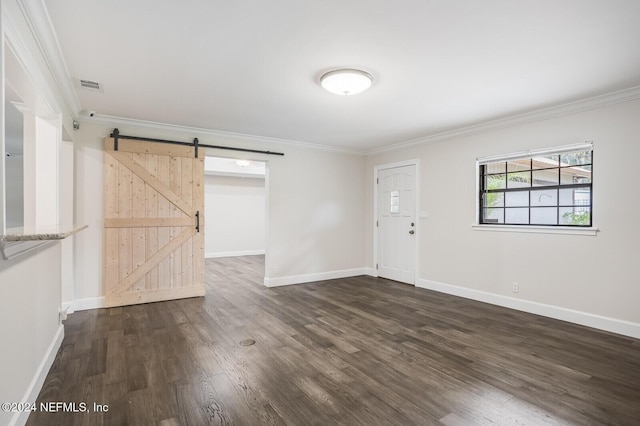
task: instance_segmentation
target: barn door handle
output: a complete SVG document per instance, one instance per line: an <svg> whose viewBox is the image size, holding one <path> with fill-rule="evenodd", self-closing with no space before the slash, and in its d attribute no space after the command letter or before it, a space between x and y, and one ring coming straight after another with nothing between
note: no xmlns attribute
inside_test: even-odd
<svg viewBox="0 0 640 426"><path fill-rule="evenodd" d="M199 234L200 230L200 215L199 211L196 211L195 218L196 216L196 230Z"/></svg>

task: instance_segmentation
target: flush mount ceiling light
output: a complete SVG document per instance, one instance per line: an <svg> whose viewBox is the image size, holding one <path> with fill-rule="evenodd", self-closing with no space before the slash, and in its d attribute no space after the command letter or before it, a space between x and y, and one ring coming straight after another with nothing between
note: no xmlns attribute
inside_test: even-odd
<svg viewBox="0 0 640 426"><path fill-rule="evenodd" d="M251 164L250 161L246 160L238 160L237 159L236 164L241 167L246 167L250 165Z"/></svg>
<svg viewBox="0 0 640 426"><path fill-rule="evenodd" d="M364 71L355 69L340 69L325 73L321 76L320 81L322 87L332 93L345 96L357 94L366 90L372 85L372 76L368 73Z"/></svg>

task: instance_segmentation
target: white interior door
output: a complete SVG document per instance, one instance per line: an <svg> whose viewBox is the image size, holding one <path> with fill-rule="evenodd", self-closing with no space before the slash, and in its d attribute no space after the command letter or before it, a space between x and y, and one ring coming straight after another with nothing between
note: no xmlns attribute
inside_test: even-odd
<svg viewBox="0 0 640 426"><path fill-rule="evenodd" d="M415 284L416 223L416 165L409 165L400 167L379 170L377 178L378 204L377 212L378 240L378 276L410 284Z"/></svg>

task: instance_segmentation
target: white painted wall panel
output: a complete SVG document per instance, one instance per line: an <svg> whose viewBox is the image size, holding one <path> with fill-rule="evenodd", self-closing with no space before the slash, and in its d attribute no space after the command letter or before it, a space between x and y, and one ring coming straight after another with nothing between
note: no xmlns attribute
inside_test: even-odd
<svg viewBox="0 0 640 426"><path fill-rule="evenodd" d="M6 224L7 228L23 227L24 222L24 184L23 171L24 167L23 144L23 118L21 113L12 105L9 102L5 102L5 152L10 153L10 157L5 157L4 162L6 210Z"/></svg>
<svg viewBox="0 0 640 426"><path fill-rule="evenodd" d="M420 220L419 241L420 253L419 276L422 280L452 285L475 292L483 292L629 322L640 328L640 311L636 302L640 299L640 287L637 283L640 274L637 213L640 209L640 197L636 197L637 161L640 156L638 137L640 133L640 101L635 100L562 117L412 147L372 156L368 160L367 175L370 183L374 166L414 158L421 158L420 212L428 212L428 220ZM582 142L594 140L594 225L601 230L597 236L530 234L506 232L481 232L472 230L476 212L476 158ZM368 229L372 229L372 185L368 185ZM512 293L510 284L519 281L520 293ZM367 247L371 247L372 235L369 231ZM372 251L368 248L367 259L373 259Z"/></svg>
<svg viewBox="0 0 640 426"><path fill-rule="evenodd" d="M5 159L6 198L6 224L7 228L11 228L22 227L24 222L24 204L23 187L24 183L23 174L23 156L13 156L15 157Z"/></svg>
<svg viewBox="0 0 640 426"><path fill-rule="evenodd" d="M264 253L265 249L266 206L265 179L205 175L205 252L207 257L218 257L223 256Z"/></svg>
<svg viewBox="0 0 640 426"><path fill-rule="evenodd" d="M0 261L0 344L0 402L34 402L51 364L45 361L52 361L59 346L51 344L62 337L62 329L58 322L58 310L61 295L60 270L60 244L56 242L9 261ZM9 424L15 413L3 411L0 414L0 424Z"/></svg>

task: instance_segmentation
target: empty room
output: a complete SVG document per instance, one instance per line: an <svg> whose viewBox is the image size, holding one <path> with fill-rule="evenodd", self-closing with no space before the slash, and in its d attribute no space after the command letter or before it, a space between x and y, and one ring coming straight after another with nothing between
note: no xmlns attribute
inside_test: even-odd
<svg viewBox="0 0 640 426"><path fill-rule="evenodd" d="M0 425L636 425L640 423L640 235L636 217L640 204L635 183L640 155L640 2L633 0L499 0L301 1L1 0L0 9L2 100L0 107Z"/></svg>

